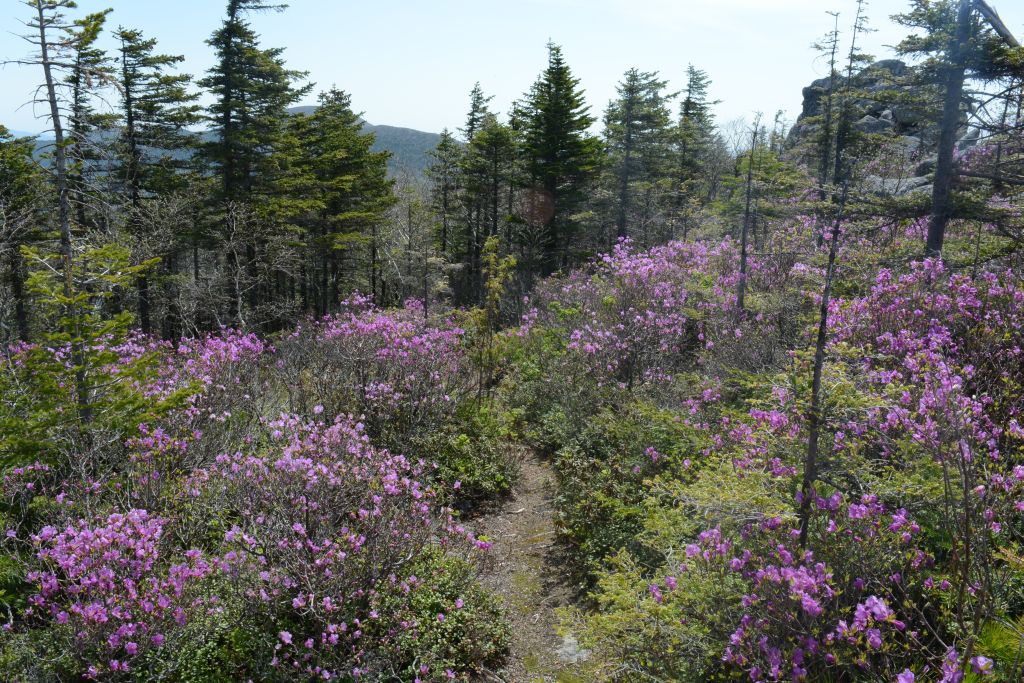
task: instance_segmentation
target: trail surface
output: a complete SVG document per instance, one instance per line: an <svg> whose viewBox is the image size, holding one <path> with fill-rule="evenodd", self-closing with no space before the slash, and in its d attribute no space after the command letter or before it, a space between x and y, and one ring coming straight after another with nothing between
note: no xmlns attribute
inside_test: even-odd
<svg viewBox="0 0 1024 683"><path fill-rule="evenodd" d="M505 667L484 679L503 683L567 683L578 680L565 670L582 656L573 638L558 635L556 609L570 604L571 592L565 581L556 543L553 500L556 482L552 467L528 450L521 455L521 476L512 496L496 511L479 519L476 525L479 534L486 535L494 543L484 567L482 583L503 598L512 629L511 653Z"/></svg>

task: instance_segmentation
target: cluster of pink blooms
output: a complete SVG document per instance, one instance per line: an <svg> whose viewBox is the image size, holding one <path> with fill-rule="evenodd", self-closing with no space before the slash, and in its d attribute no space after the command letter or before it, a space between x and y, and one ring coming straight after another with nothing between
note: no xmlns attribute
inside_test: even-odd
<svg viewBox="0 0 1024 683"><path fill-rule="evenodd" d="M404 309L384 311L368 305L352 306L352 310L301 327L283 343L279 353L278 369L289 379L293 409L308 414L311 408L309 395L330 414L350 413L362 416L368 430L374 437L390 446L404 447L414 431L438 426L453 413L458 400L467 391L468 381L462 330L450 320L431 321L424 318L422 305L410 301ZM308 383L301 390L298 381Z"/></svg>
<svg viewBox="0 0 1024 683"><path fill-rule="evenodd" d="M1024 385L1024 292L1019 275L1010 270L952 274L939 260L910 263L902 276L882 268L869 292L853 297L834 296L830 303L826 376L835 371L857 391L863 403L840 407L822 432L824 462L863 458L880 469L914 467L912 457L927 460L948 472L953 502L945 522L970 537L954 536L954 558L940 562L920 545L921 515L936 525L936 512L928 501L892 494L886 503L863 489L837 491L833 480L813 491L809 540L802 548L794 520L767 520L728 540L711 528L686 548L687 561L648 589L654 602L670 601L680 574L702 562L744 579L743 615L725 650L725 661L746 671L752 681L802 681L815 672L844 670L856 675L926 661L926 680L961 681L967 669L990 674L994 665L954 632L903 606L956 599L966 601L968 612L988 597L979 577L1000 564L996 553L1015 531L1024 508L1024 467L1019 462L1024 433L1020 388ZM670 384L678 372L715 357L726 344L735 356L779 331L756 311L741 316L736 310L737 254L734 242L717 245L672 243L639 254L623 242L590 269L542 284L517 334L525 337L538 327L561 334L567 348L565 375L629 388L644 383ZM739 476L755 468L798 487L807 440L807 404L788 386L778 386L744 413L710 411L718 396L686 398L683 421L710 434L711 445L702 455L728 454ZM798 261L811 230L823 229L810 218L773 230L772 256L750 257L747 296L771 296L774 289L804 288L804 305L818 306L823 270ZM843 224L841 265L878 250ZM925 225L916 220L891 237L918 245ZM899 676L900 683L922 679L908 667ZM925 652L921 642L955 643ZM811 348L816 329L808 325L803 339ZM663 457L653 449L647 450L653 464Z"/></svg>
<svg viewBox="0 0 1024 683"><path fill-rule="evenodd" d="M150 515L144 510L133 509L123 514L114 512L96 526L84 520L61 531L46 525L30 538L37 549L40 568L28 573L27 578L38 586L38 592L32 596L26 614L30 618L36 614L48 616L61 629L66 629L80 655L91 662L84 672L87 678L98 678L110 672L129 671L133 660L149 649L163 647L168 633L185 626L189 618L196 610L215 609L216 600L208 600L197 587L209 575L221 569L222 562L208 561L199 550L189 550L176 560L167 558L168 544L162 537L166 521Z"/></svg>
<svg viewBox="0 0 1024 683"><path fill-rule="evenodd" d="M152 401L169 401L171 412L127 435L120 473L101 472L80 480L56 481L46 463L7 471L2 492L21 506L40 494L55 497L55 522L33 532L10 528L4 541L25 549L32 562L26 578L36 587L23 620L5 624L5 631L44 623L64 642L88 679L130 673L150 650L169 647L189 625L239 600L268 623L284 618L290 627L280 635L272 665L324 679L369 676L380 664L375 642L363 635L388 616L375 607L378 591L411 597L432 578L412 576L407 565L430 547L469 549L490 547L458 523L427 482L436 466L373 447L367 433L370 419L385 425L391 417L434 423L449 414L464 387L462 329L430 327L415 308L389 314L365 306L347 316L326 319L297 334L315 331L314 355L326 348L333 371L326 379L347 390L355 373L366 379L357 392L361 401L350 406L366 417L341 416L325 421L323 404L311 405L306 418L286 413L273 420L262 419L270 374L266 369L295 370L292 340L285 340L283 352L272 348L257 336L230 330L173 345L134 336L110 350L113 372L144 359L155 359L154 372L134 388ZM181 504L233 522L219 543L196 526L215 520L181 518ZM177 546L182 536L205 539L204 551ZM416 629L423 626L404 619L397 628ZM174 501L184 491L190 500Z"/></svg>
<svg viewBox="0 0 1024 683"><path fill-rule="evenodd" d="M424 482L429 466L372 446L361 424L340 417L328 423L284 415L268 424L273 447L265 452L222 454L205 480L208 492L237 521L225 534L223 559L231 565L253 610L274 614L288 612L293 628L281 634L274 663L317 677L330 678L356 667L367 671L375 643L363 641L364 634L381 616L369 603L378 590L384 589L407 595L424 580L409 574L406 564L432 544L467 543L475 539L453 521L448 511L436 504L436 493Z"/></svg>

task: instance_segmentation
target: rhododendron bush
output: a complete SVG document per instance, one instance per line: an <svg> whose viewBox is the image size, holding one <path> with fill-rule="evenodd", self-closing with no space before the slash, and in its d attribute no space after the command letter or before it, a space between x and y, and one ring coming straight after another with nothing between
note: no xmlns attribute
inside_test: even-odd
<svg viewBox="0 0 1024 683"><path fill-rule="evenodd" d="M292 410L304 414L351 414L359 417L373 441L396 452L420 453L438 468L432 475L449 483L460 482L458 492L461 503L476 502L507 492L515 475L515 462L509 450L496 446L495 431L501 428L482 407L473 385L478 379L466 345L466 334L452 315L427 318L420 302L409 301L403 309L383 311L358 297L346 302L347 312L302 325L281 343L274 369Z"/></svg>
<svg viewBox="0 0 1024 683"><path fill-rule="evenodd" d="M362 417L326 415L322 405L311 406L307 416L274 413L278 353L255 335L226 331L174 345L134 337L108 347L112 373L146 359L147 372L132 374L130 392L163 408L137 415L137 425L73 462L74 448L58 450L51 458L6 470L3 483L5 569L4 599L10 606L0 638L2 668L21 680L171 678L179 680L384 678L406 669L424 681L441 680L499 661L508 635L494 599L476 585L474 559L487 545L458 523L440 499L435 462L387 451L372 443ZM379 422L426 409L423 402L402 394L374 413ZM30 348L16 347L7 356L13 371L31 373ZM457 613L458 631L437 621L442 612Z"/></svg>
<svg viewBox="0 0 1024 683"><path fill-rule="evenodd" d="M528 446L552 463L559 566L580 599L561 613L564 627L581 645L571 674L582 680L638 681L747 680L754 682L1020 680L1024 605L1024 560L1019 549L1024 522L1024 285L1013 253L973 263L904 258L924 227L918 220L885 228L850 219L833 224L834 253L819 216L790 217L765 228L741 275L737 241L672 242L643 252L625 240L584 268L539 282L516 326L498 331L501 287L491 284L487 312L427 311L417 301L389 311L354 296L335 315L305 322L271 340L229 329L171 344L111 328L89 342L85 394L67 342L5 348L0 382L9 394L0 401L3 435L0 667L14 680L469 680L501 666L511 631L497 599L477 581L478 563L491 544L464 517L508 493L516 474L514 453Z"/></svg>
<svg viewBox="0 0 1024 683"><path fill-rule="evenodd" d="M1024 431L1020 427L1024 293L1017 271L1003 266L966 275L936 261L912 262L898 270L877 267L863 283L864 253L876 248L855 223L842 224L843 258L859 266L839 273L842 293L830 301L822 398L821 460L806 503L800 491L808 445L814 309L819 304L822 270L812 247L814 221L778 226L766 253L808 252L801 258L752 258L747 310L737 311L735 253L730 245L671 244L638 254L624 244L583 273L545 284L517 333L541 370L517 376L533 424L536 443L556 453L562 539L584 560L582 586L590 586L597 611L567 611L566 622L593 654L582 668L588 676L620 680L693 680L732 672L754 681L847 680L963 680L963 676L1008 675L1019 665L994 643L1013 637L1012 621L1021 615L1021 566L1016 550L1024 505ZM755 351L768 345L790 350L782 358ZM803 515L809 530L801 541Z"/></svg>

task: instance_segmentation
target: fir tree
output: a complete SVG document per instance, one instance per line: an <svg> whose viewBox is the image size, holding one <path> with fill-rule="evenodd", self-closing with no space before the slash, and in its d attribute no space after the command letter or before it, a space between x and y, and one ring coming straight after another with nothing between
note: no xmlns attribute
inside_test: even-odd
<svg viewBox="0 0 1024 683"><path fill-rule="evenodd" d="M964 86L967 79L985 82L1006 81L1010 84L1001 95L1019 99L1019 86L1014 89L1012 82L1020 79L1019 50L1017 42L987 4L965 0L942 0L935 2L913 0L911 10L893 18L914 32L897 46L898 53L923 58L917 70L918 89L933 95L939 135L930 219L925 251L929 256L941 256L947 225L957 214L954 187L954 181L958 172L954 158L956 143L969 120L963 114L965 99Z"/></svg>
<svg viewBox="0 0 1024 683"><path fill-rule="evenodd" d="M0 343L8 341L15 335L24 342L29 340L29 310L26 287L26 269L21 250L22 246L33 244L43 238L37 226L36 214L41 205L42 189L40 173L32 158L34 144L32 138L16 138L0 124L0 266L6 269L6 284L9 289L14 319L14 335L8 332L4 323L0 332Z"/></svg>
<svg viewBox="0 0 1024 683"><path fill-rule="evenodd" d="M540 75L522 103L523 137L526 171L534 192L544 193L541 201L551 206L550 219L543 221L541 274L549 274L571 262L573 240L577 232L578 220L573 214L584 198L584 191L600 162L601 142L588 132L594 121L584 100L584 94L566 62L558 45L548 43L548 66Z"/></svg>
<svg viewBox="0 0 1024 683"><path fill-rule="evenodd" d="M281 48L261 49L257 35L245 19L247 13L280 8L257 0L228 0L226 20L207 42L215 49L217 62L200 84L211 92L215 99L208 112L214 138L204 149L205 156L212 165L220 185L218 194L224 216L228 216L230 204L239 202L253 208L274 193L273 180L276 173L272 160L276 148L281 145L288 114L287 109L307 93L311 86L294 87L294 83L306 74L285 68ZM257 278L256 267L260 245L254 240L244 247L249 280ZM242 323L238 292L232 291L232 318ZM250 287L249 304L254 307L259 300L259 286ZM229 250L228 256L231 268L237 271L240 266L235 262L237 250ZM225 223L225 234L233 230Z"/></svg>
<svg viewBox="0 0 1024 683"><path fill-rule="evenodd" d="M265 189L261 184L273 147L283 130L288 108L308 92L311 86L295 88L294 83L304 77L304 73L287 69L282 58L283 48L263 49L259 47L257 35L245 19L246 13L279 8L256 0L229 0L226 20L207 42L214 48L218 62L199 83L214 95L215 99L208 112L215 136L204 152L213 164L222 184L221 197L227 201L237 200L252 192Z"/></svg>
<svg viewBox="0 0 1024 683"><path fill-rule="evenodd" d="M363 122L352 108L350 95L332 88L318 97L320 105L312 115L295 117L297 124L303 126L299 138L302 160L312 184L305 192L316 199L315 206L305 219L306 239L312 247L301 287L307 292L308 306L321 315L334 310L342 295L366 283L373 296L378 296L380 289L380 251L379 228L388 210L394 203L393 182L387 175L388 152L373 152L374 134L362 132ZM361 279L361 273L366 273L366 281Z"/></svg>
<svg viewBox="0 0 1024 683"><path fill-rule="evenodd" d="M442 131L437 147L429 153L433 160L426 173L431 185L432 207L438 221L438 249L445 256L448 252L458 203L459 181L459 169L463 152L460 146L447 128Z"/></svg>
<svg viewBox="0 0 1024 683"><path fill-rule="evenodd" d="M711 82L706 72L689 64L687 68L687 81L680 106L679 117L673 136L674 150L672 168L673 183L671 204L669 208L669 222L675 233L681 227L683 235L687 232L693 207L699 207L713 199L716 191L717 181L715 174L716 168L713 162L716 150L720 143L717 136L712 108L717 102L708 100L708 93Z"/></svg>
<svg viewBox="0 0 1024 683"><path fill-rule="evenodd" d="M493 114L487 113L462 158L463 186L463 197L467 205L474 207L474 221L464 235L466 250L464 256L465 280L466 284L464 294L467 300L477 302L483 297L482 262L482 250L487 238L499 235L509 224L505 201L506 192L512 181L512 171L516 150L513 132L510 127L499 122ZM505 231L505 242L512 240L509 232Z"/></svg>
<svg viewBox="0 0 1024 683"><path fill-rule="evenodd" d="M181 190L185 185L186 174L192 164L191 158L199 137L187 129L200 121L196 95L188 91L190 75L167 73L168 69L183 61L183 57L154 53L156 40L144 38L140 31L120 28L113 36L118 40L120 67L118 77L122 123L113 175L117 178L127 206L129 230L137 245L141 245L145 238L141 223L144 198ZM151 294L148 274L143 271L137 283L139 325L145 333L151 331Z"/></svg>
<svg viewBox="0 0 1024 683"><path fill-rule="evenodd" d="M490 112L488 105L494 96L485 96L483 91L479 82L476 82L470 93L470 106L465 127L460 131L463 135L465 141L469 142L480 129L485 118Z"/></svg>
<svg viewBox="0 0 1024 683"><path fill-rule="evenodd" d="M113 77L113 64L106 52L96 45L111 9L106 9L75 20L67 33L71 59L65 79L68 90L67 153L69 161L69 184L76 222L83 227L96 227L102 220L95 210L95 197L100 193L96 181L105 174L106 153L100 140L114 123L113 113L97 111L95 102L97 94Z"/></svg>
<svg viewBox="0 0 1024 683"><path fill-rule="evenodd" d="M656 182L666 175L669 153L671 115L667 105L675 95L664 93L667 82L659 79L657 73L641 72L634 68L627 71L617 87L618 98L610 103L605 115L605 137L608 171L614 184L615 222L615 233L618 238L623 238L630 234L630 225L634 195L641 191L651 192Z"/></svg>

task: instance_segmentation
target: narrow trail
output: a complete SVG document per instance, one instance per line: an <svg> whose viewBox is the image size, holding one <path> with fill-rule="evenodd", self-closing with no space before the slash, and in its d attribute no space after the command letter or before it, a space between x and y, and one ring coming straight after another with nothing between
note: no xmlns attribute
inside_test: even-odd
<svg viewBox="0 0 1024 683"><path fill-rule="evenodd" d="M503 599L512 628L511 650L508 662L502 670L484 679L504 683L532 683L567 682L577 680L563 670L582 656L573 639L560 637L557 632L559 620L555 610L569 604L572 593L565 580L556 548L553 499L556 485L555 475L550 465L538 458L533 452L524 450L521 456L521 475L511 497L496 511L480 518L476 525L477 532L488 537L494 543L483 569L482 583Z"/></svg>

